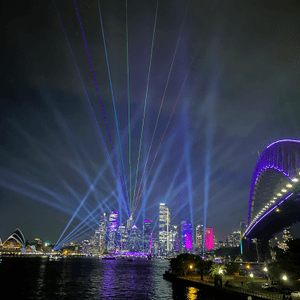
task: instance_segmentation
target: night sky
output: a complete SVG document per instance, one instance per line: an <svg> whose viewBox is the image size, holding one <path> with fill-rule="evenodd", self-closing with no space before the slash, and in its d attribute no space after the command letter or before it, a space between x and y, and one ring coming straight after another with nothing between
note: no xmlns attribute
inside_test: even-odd
<svg viewBox="0 0 300 300"><path fill-rule="evenodd" d="M119 210L121 224L128 220L128 207L135 208L134 221L140 229L144 218L157 222L159 202L164 202L171 208L171 224L179 224L183 220L192 220L194 225L203 224L206 214L206 226L213 227L217 240L224 240L233 229L237 229L241 220L247 220L248 206L251 178L259 155L271 142L285 138L300 139L300 127L300 4L296 1L266 1L230 0L198 1L168 0L159 2L128 0L126 17L126 1L114 0L100 2L101 14L110 73L107 66L98 4L97 0L51 1L3 1L1 11L2 29L0 99L1 126L0 171L0 237L4 240L18 226L30 242L36 237L56 242L70 221L68 232L83 219L87 229L86 235L73 237L80 240L91 235L96 228L101 214ZM130 106L130 140L128 122L128 94ZM129 154L131 162L131 203L130 198L130 171ZM126 23L128 35L128 58L127 53ZM156 25L152 52L154 24ZM122 155L119 145L120 136Z"/></svg>

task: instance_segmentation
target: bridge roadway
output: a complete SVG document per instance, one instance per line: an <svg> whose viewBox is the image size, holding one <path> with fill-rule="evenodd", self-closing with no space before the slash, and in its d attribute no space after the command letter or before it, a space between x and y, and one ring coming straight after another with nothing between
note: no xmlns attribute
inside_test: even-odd
<svg viewBox="0 0 300 300"><path fill-rule="evenodd" d="M250 239L254 238L261 239L269 239L276 235L277 233L281 232L283 228L288 227L300 221L300 196L297 188L297 191L287 193L287 195L275 204L251 226L247 230L244 236Z"/></svg>

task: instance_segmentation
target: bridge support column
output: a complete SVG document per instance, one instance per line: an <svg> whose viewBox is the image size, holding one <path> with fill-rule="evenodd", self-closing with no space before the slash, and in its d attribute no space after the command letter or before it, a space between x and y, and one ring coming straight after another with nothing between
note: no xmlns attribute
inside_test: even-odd
<svg viewBox="0 0 300 300"><path fill-rule="evenodd" d="M257 259L258 262L264 262L268 260L271 260L271 256L269 244L269 239L256 239L256 243Z"/></svg>

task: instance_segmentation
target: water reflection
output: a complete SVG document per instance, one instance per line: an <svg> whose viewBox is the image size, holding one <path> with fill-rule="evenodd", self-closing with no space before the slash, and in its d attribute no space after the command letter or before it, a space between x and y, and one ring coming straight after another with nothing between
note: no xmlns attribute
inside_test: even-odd
<svg viewBox="0 0 300 300"><path fill-rule="evenodd" d="M187 300L194 300L198 299L197 296L197 292L200 290L194 287L187 287Z"/></svg>
<svg viewBox="0 0 300 300"><path fill-rule="evenodd" d="M160 260L148 261L143 259L130 262L122 260L110 261L101 261L91 258L67 258L61 261L50 261L38 258L5 258L2 262L0 270L0 277L3 278L0 282L0 287L14 291L16 298L42 300L42 299L87 300L128 299L135 300L155 300L159 299L168 300L201 300L199 292L197 296L198 289L192 288L181 287L163 279L163 275L169 266L169 262ZM19 291L15 291L15 283L18 282Z"/></svg>

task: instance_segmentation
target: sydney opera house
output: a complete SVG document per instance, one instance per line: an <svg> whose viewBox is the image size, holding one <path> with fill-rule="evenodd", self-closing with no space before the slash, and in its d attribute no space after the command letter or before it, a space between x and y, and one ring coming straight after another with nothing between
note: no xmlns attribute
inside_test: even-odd
<svg viewBox="0 0 300 300"><path fill-rule="evenodd" d="M6 240L2 241L1 236L0 239L0 253L32 253L36 252L35 247L33 246L26 246L26 242L25 238L23 234L19 228L16 228L13 233L9 235L9 236Z"/></svg>

